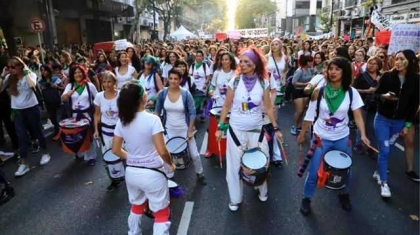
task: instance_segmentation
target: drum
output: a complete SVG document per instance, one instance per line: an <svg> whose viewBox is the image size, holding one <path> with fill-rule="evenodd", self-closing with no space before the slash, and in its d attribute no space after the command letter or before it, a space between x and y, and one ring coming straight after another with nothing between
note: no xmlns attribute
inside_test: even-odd
<svg viewBox="0 0 420 235"><path fill-rule="evenodd" d="M125 167L123 162L121 158L112 153L111 149L108 149L103 155L103 159L104 161L107 165L108 174L112 180L124 180L125 176Z"/></svg>
<svg viewBox="0 0 420 235"><path fill-rule="evenodd" d="M221 110L222 112L222 107L215 107L210 110L210 116L208 132L208 150L214 155L219 155L219 152L217 140L215 134L218 129L218 123L220 118ZM226 133L224 133L224 134L221 140L220 141L221 153L224 157L226 154ZM226 119L226 122L229 122L229 113Z"/></svg>
<svg viewBox="0 0 420 235"><path fill-rule="evenodd" d="M87 151L90 147L92 140L91 131L88 119L82 119L78 121L73 118L68 118L63 120L59 124L61 131L60 137L61 137L63 152L68 153L76 153L83 152Z"/></svg>
<svg viewBox="0 0 420 235"><path fill-rule="evenodd" d="M191 162L191 159L188 150L188 144L185 138L181 137L173 137L166 142L167 147L172 156L172 160L176 166L177 171L178 170L182 170L186 169L190 166Z"/></svg>
<svg viewBox="0 0 420 235"><path fill-rule="evenodd" d="M325 187L334 190L338 190L344 188L346 184L349 170L350 170L352 164L352 160L350 156L346 153L341 151L333 150L326 153L324 157L324 171L327 172L328 177L326 181Z"/></svg>
<svg viewBox="0 0 420 235"><path fill-rule="evenodd" d="M268 157L258 148L248 150L244 151L241 161L241 168L239 173L242 180L246 183L252 186L258 186L264 183L268 175L268 170L267 172L266 166L268 161ZM245 173L242 168L246 168L254 173L250 175Z"/></svg>

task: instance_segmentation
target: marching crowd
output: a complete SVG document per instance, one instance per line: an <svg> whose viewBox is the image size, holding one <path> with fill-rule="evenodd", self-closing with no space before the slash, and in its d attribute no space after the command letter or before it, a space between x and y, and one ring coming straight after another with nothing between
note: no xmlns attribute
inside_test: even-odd
<svg viewBox="0 0 420 235"><path fill-rule="evenodd" d="M372 170L373 178L378 181L380 196L391 197L387 169L392 147L398 137L404 138L406 161L406 174L412 181L420 181L414 170L415 134L419 121L419 63L420 51L404 50L388 55L387 45L375 45L372 38L349 41L334 37L328 39L310 40L274 38L235 41L187 40L180 42L153 42L130 46L120 51L93 50L90 46L55 47L50 49L29 48L19 57L8 57L3 46L0 52L0 64L1 68L0 89L1 120L9 136L19 164L15 176L20 177L28 173L30 168L26 160L31 142L33 154L42 151L40 165L47 165L51 158L41 125L41 109L45 109L54 128L53 140L65 142L68 134L65 130L71 126L86 127L82 142L68 147L77 160L85 160L90 166L96 163L96 148L101 148L103 154L111 148L113 154L125 161L125 177L131 209L128 220L129 234L141 234L141 217L147 209L153 212L155 234L168 234L170 207L167 181L179 166L174 157L182 144L187 143L187 153L181 156L182 160L192 162L199 184L207 185L201 160L194 137L196 126L206 122L212 110L218 108L217 131L209 134L219 143L226 141L226 177L230 200L228 206L231 211L239 210L243 197L243 182L254 186L258 191L259 200L263 202L268 199L267 173L271 163L276 167L281 167L285 156L281 153L283 134L277 125L283 118L278 108L292 102L294 106L294 123L289 133L296 136L299 145L303 145L309 131L311 139L307 155L300 167L300 175L308 168L300 210L303 215L311 214L311 201L316 187L322 185L320 171L324 166L324 155L335 149L351 157L353 149L359 154L365 154L374 158L377 152L377 168ZM348 212L352 208L349 194L352 170L349 166L339 198L342 208ZM3 203L14 196L13 187L0 169L0 181L3 185L0 198ZM373 124L375 131L377 150L368 139L365 126ZM247 166L245 160L249 156L253 157L252 162L261 157L261 168L255 169ZM111 183L106 190L115 190L123 181L110 177ZM349 130L356 128L356 137L352 146ZM182 142L174 148L169 143L175 138L180 138ZM211 157L212 153L209 149L204 157ZM374 123L369 123L369 116L374 116ZM92 142L100 141L99 147Z"/></svg>

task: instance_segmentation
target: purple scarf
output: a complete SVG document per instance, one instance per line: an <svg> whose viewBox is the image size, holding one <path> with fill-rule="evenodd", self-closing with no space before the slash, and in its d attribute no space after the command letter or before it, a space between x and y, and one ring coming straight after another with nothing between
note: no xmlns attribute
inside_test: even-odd
<svg viewBox="0 0 420 235"><path fill-rule="evenodd" d="M182 80L180 84L181 88L182 87L188 82L186 81L190 78L188 76L184 76L183 75Z"/></svg>
<svg viewBox="0 0 420 235"><path fill-rule="evenodd" d="M258 76L254 73L253 75L249 76L248 76L244 74L242 74L242 79L246 88L248 92L252 92L251 91L256 83L258 79Z"/></svg>

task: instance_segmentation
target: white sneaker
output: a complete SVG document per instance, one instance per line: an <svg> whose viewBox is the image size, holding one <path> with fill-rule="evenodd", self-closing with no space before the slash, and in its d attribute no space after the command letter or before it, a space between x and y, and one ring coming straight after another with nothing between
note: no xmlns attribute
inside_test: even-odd
<svg viewBox="0 0 420 235"><path fill-rule="evenodd" d="M380 175L379 174L377 170L376 170L373 175L372 177L377 181L378 185L381 185Z"/></svg>
<svg viewBox="0 0 420 235"><path fill-rule="evenodd" d="M259 193L258 192L258 197L261 202L266 202L268 199L268 195L263 196Z"/></svg>
<svg viewBox="0 0 420 235"><path fill-rule="evenodd" d="M238 210L239 206L239 204L237 204L230 202L229 205L228 204L230 210L234 212Z"/></svg>
<svg viewBox="0 0 420 235"><path fill-rule="evenodd" d="M30 169L28 166L29 165L21 164L20 164L17 171L15 172L15 176L17 177L25 175Z"/></svg>
<svg viewBox="0 0 420 235"><path fill-rule="evenodd" d="M45 165L50 161L51 157L49 154L43 154L41 158L40 165Z"/></svg>
<svg viewBox="0 0 420 235"><path fill-rule="evenodd" d="M389 187L387 183L383 183L385 184L381 185L381 196L384 197L388 198L391 197L391 192Z"/></svg>

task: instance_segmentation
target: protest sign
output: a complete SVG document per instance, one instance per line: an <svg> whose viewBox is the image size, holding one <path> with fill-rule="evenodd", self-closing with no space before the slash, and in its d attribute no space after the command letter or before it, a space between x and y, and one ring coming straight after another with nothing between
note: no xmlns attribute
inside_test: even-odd
<svg viewBox="0 0 420 235"><path fill-rule="evenodd" d="M115 50L117 51L124 50L128 47L128 44L126 39L120 39L122 40L117 40L114 42L115 46Z"/></svg>
<svg viewBox="0 0 420 235"><path fill-rule="evenodd" d="M388 54L390 55L396 52L401 50L410 49L416 52L420 49L420 25L412 24L399 24L394 27L391 33L390 44L388 50Z"/></svg>
<svg viewBox="0 0 420 235"><path fill-rule="evenodd" d="M371 19L371 23L375 25L380 31L384 31L391 30L393 26L389 21L384 15L380 13L375 10L375 11L372 12Z"/></svg>

